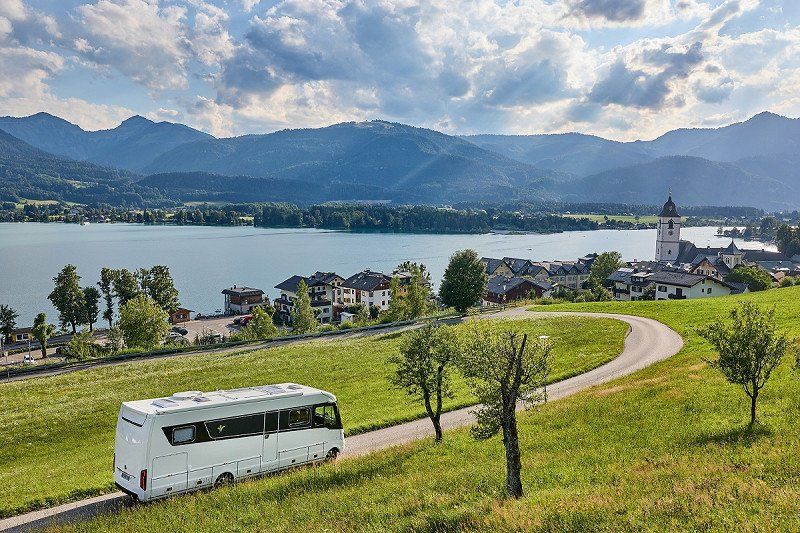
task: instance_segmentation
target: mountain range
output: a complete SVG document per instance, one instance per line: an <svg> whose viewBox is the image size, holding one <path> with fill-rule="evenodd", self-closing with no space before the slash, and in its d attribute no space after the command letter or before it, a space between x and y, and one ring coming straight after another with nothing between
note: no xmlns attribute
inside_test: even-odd
<svg viewBox="0 0 800 533"><path fill-rule="evenodd" d="M35 176L65 181L83 189L103 184L132 191L144 198L178 201L288 201L302 204L332 200L378 200L408 203L449 204L461 201L502 202L552 200L659 204L670 187L683 205L745 205L773 210L796 209L800 204L800 120L765 112L748 120L720 128L676 129L650 141L621 142L583 134L451 136L437 131L384 121L343 123L321 128L284 130L268 134L218 138L183 125L132 117L113 129L90 132L46 112L23 118L0 117L0 165L2 176L9 176L7 167L51 168L52 175L40 172ZM39 184L27 192L45 196L49 185Z"/></svg>

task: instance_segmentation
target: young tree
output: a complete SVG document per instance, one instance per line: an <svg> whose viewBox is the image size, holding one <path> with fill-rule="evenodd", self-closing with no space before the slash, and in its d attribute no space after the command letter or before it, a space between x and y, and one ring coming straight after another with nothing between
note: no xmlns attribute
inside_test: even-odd
<svg viewBox="0 0 800 533"><path fill-rule="evenodd" d="M746 283L751 292L763 291L771 288L772 284L771 278L767 272L758 267L745 265L738 265L726 276L725 281L732 282Z"/></svg>
<svg viewBox="0 0 800 533"><path fill-rule="evenodd" d="M297 295L291 313L292 330L296 333L302 334L312 332L317 329L318 323L314 311L312 307L307 285L305 281L301 280L298 285L297 290Z"/></svg>
<svg viewBox="0 0 800 533"><path fill-rule="evenodd" d="M82 289L84 298L84 310L82 323L88 324L90 332L93 332L93 326L97 319L100 312L99 307L100 296L100 291L93 286L89 286Z"/></svg>
<svg viewBox="0 0 800 533"><path fill-rule="evenodd" d="M54 335L56 328L52 325L47 323L45 313L39 313L36 317L33 324L32 335L39 343L41 348L42 358L47 358L47 341Z"/></svg>
<svg viewBox="0 0 800 533"><path fill-rule="evenodd" d="M67 346L67 359L76 360L85 360L95 355L96 351L96 347L93 342L91 333L85 330L83 330L74 334L73 335Z"/></svg>
<svg viewBox="0 0 800 533"><path fill-rule="evenodd" d="M730 383L741 385L751 401L750 410L750 425L756 422L756 407L759 393L787 351L788 341L785 335L781 335L776 332L774 308L764 313L757 305L750 302L742 302L739 307L731 311L731 324L719 320L699 330L700 335L711 343L719 355L717 360L709 362L710 366L719 370Z"/></svg>
<svg viewBox="0 0 800 533"><path fill-rule="evenodd" d="M486 439L502 431L506 460L506 489L508 494L516 499L523 496L521 477L521 461L516 414L517 403L522 402L523 406L528 407L545 398L541 390L549 375L551 364L551 346L546 340L529 344L527 334L521 335L513 330L511 325L483 322L471 326L466 338L460 364L462 372L470 381L481 405L475 411L477 425L472 428L472 435L477 439Z"/></svg>
<svg viewBox="0 0 800 533"><path fill-rule="evenodd" d="M10 336L11 332L16 326L16 319L18 318L18 314L14 309L7 305L0 305L0 334L2 334L3 338L7 338Z"/></svg>
<svg viewBox="0 0 800 533"><path fill-rule="evenodd" d="M147 349L151 349L160 344L164 339L169 330L168 316L154 300L145 294L141 294L124 304L120 309L120 317L118 323L126 346Z"/></svg>
<svg viewBox="0 0 800 533"><path fill-rule="evenodd" d="M427 272L425 266L414 263L405 262L398 267L402 267L402 271L410 273L412 277L408 286L402 299L403 307L403 315L402 319L408 320L417 318L423 316L428 312L430 305L430 276Z"/></svg>
<svg viewBox="0 0 800 533"><path fill-rule="evenodd" d="M124 305L140 294L140 290L136 275L126 269L121 269L116 271L113 280L113 286L114 294L118 300L118 305L120 309Z"/></svg>
<svg viewBox="0 0 800 533"><path fill-rule="evenodd" d="M140 269L139 274L139 278L141 290L148 295L166 312L171 313L180 307L179 294L178 290L174 287L174 281L167 266L161 265L156 265L149 269Z"/></svg>
<svg viewBox="0 0 800 533"><path fill-rule="evenodd" d="M448 266L445 271L440 289L440 295L445 306L452 307L461 313L465 312L468 308L479 303L486 289L488 278L485 267L481 262L476 252L472 250L463 250L452 255Z"/></svg>
<svg viewBox="0 0 800 533"><path fill-rule="evenodd" d="M620 253L615 251L601 253L593 262L590 271L589 281L593 283L593 288L598 286L605 287L609 286L607 279L611 274L623 266L622 257Z"/></svg>
<svg viewBox="0 0 800 533"><path fill-rule="evenodd" d="M55 285L53 290L48 297L59 312L59 320L62 327L70 326L73 334L77 333L77 325L83 323L85 311L84 294L79 285L80 277L77 273L75 266L68 263L53 280Z"/></svg>
<svg viewBox="0 0 800 533"><path fill-rule="evenodd" d="M442 398L452 398L451 381L451 369L458 353L458 339L452 327L428 325L407 333L402 346L400 355L390 359L397 366L391 381L396 387L404 389L410 396L422 400L427 414L434 426L436 443L441 443L443 435L441 424Z"/></svg>
<svg viewBox="0 0 800 533"><path fill-rule="evenodd" d="M116 276L116 272L114 270L107 267L102 267L100 275L100 280L98 283L105 305L103 312L102 318L108 322L110 329L113 325L114 311L114 280Z"/></svg>
<svg viewBox="0 0 800 533"><path fill-rule="evenodd" d="M257 307L252 310L252 317L240 333L240 337L244 339L251 340L267 339L275 336L278 332L277 328L273 322L274 307L269 306L265 307Z"/></svg>
<svg viewBox="0 0 800 533"><path fill-rule="evenodd" d="M116 325L112 325L108 330L106 337L107 341L106 347L107 347L111 354L116 354L124 348L124 337L120 328Z"/></svg>

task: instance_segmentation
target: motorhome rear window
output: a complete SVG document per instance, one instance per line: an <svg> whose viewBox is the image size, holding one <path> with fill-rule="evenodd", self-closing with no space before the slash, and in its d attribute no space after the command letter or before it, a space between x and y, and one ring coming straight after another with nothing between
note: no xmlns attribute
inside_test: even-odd
<svg viewBox="0 0 800 533"><path fill-rule="evenodd" d="M190 443L195 440L195 426L193 425L191 426L187 426L174 429L172 433L172 444L174 445Z"/></svg>
<svg viewBox="0 0 800 533"><path fill-rule="evenodd" d="M222 439L262 434L264 429L264 413L250 415L207 421L205 425L211 439Z"/></svg>

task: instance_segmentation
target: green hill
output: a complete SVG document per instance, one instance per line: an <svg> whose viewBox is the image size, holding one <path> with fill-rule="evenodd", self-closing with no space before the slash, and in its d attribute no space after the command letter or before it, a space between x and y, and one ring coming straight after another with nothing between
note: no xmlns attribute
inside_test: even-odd
<svg viewBox="0 0 800 533"><path fill-rule="evenodd" d="M748 431L748 406L744 393L706 365L710 347L695 334L696 327L728 312L741 298L778 308L779 329L800 336L800 287L734 297L663 302L603 303L542 308L628 313L659 319L683 334L686 344L677 356L634 374L524 414L520 420L525 498L514 502L502 498L504 459L500 439L474 442L465 429L446 434L443 446L422 441L366 457L236 485L227 489L177 498L100 517L68 530L115 531L122 522L129 531L183 530L226 530L437 531L491 530L512 531L796 531L800 509L800 432L796 429L800 410L800 381L786 360L763 391L759 406L762 423Z"/></svg>
<svg viewBox="0 0 800 533"><path fill-rule="evenodd" d="M25 405L24 409L0 409L0 452L0 517L114 490L111 465L117 412L122 401L152 397L163 397L188 387L198 390L230 389L272 383L299 382L334 392L338 398L346 433L350 435L423 417L425 409L402 391L390 386L388 358L398 352L401 333L361 338L321 340L237 354L209 353L138 362L4 384L0 389L0 405ZM563 318L557 319L519 321L520 327L532 335L547 334L560 341L555 349L558 359L554 366L552 379L561 379L589 370L617 356L621 351L626 325L614 320ZM475 404L463 380L456 379L454 385L455 397L446 401L446 410Z"/></svg>
<svg viewBox="0 0 800 533"><path fill-rule="evenodd" d="M15 201L19 198L66 201L87 204L107 204L120 206L167 205L172 204L158 190L135 183L138 177L127 171L97 166L92 164L59 157L42 151L0 130L0 201Z"/></svg>

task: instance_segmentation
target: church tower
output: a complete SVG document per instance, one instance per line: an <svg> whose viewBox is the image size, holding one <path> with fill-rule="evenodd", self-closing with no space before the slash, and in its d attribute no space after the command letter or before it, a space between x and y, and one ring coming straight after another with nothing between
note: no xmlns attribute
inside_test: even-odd
<svg viewBox="0 0 800 533"><path fill-rule="evenodd" d="M678 213L670 193L668 200L664 205L660 214L657 230L656 251L656 261L667 263L674 263L679 256L680 246L680 239L681 217Z"/></svg>

